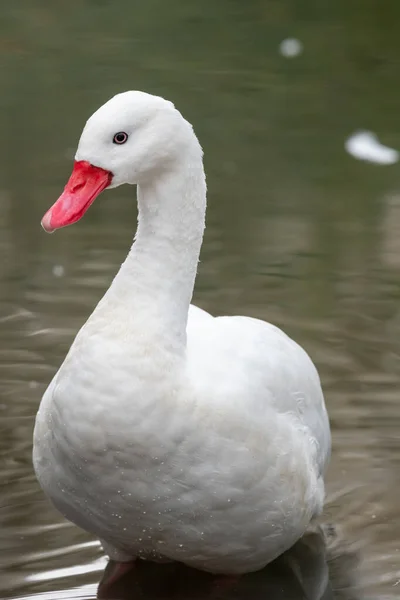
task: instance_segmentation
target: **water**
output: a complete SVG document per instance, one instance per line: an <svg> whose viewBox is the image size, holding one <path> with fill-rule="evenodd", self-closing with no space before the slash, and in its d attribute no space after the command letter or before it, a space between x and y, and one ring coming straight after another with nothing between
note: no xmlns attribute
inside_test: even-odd
<svg viewBox="0 0 400 600"><path fill-rule="evenodd" d="M196 303L217 314L243 313L267 319L283 328L308 350L320 370L332 423L333 455L328 481L328 498L325 519L335 523L345 543L358 548L362 559L356 578L364 598L396 599L400 590L400 535L398 497L400 490L400 414L398 408L400 376L400 197L399 166L362 161L345 151L346 140L359 131L371 131L383 145L400 150L398 65L400 60L399 5L394 0L387 2L383 13L373 1L358 3L271 0L267 2L149 0L145 2L86 0L47 3L43 0L21 0L3 7L0 29L1 111L0 245L3 259L0 265L0 415L0 592L3 598L92 598L104 564L98 545L89 536L62 520L43 498L31 469L31 439L34 416L43 391L64 357L74 335L101 296L126 253L134 231L136 214L132 190L124 187L101 197L80 224L49 237L40 230L40 218L58 195L68 177L77 140L86 117L113 93L134 87L171 98L194 125L204 147L209 189L208 224L195 296ZM290 57L281 52L283 40L297 39L302 51ZM260 597L266 580L254 579L246 597ZM342 567L352 575L355 567L350 557Z"/></svg>

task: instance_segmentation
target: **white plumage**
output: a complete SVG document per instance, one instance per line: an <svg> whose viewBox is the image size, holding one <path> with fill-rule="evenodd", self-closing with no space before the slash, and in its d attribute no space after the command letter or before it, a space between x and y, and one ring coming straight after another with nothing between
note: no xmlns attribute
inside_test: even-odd
<svg viewBox="0 0 400 600"><path fill-rule="evenodd" d="M120 562L140 556L156 560L177 560L201 569L224 574L247 572L261 568L293 544L303 534L311 520L321 512L324 496L323 478L330 451L329 425L317 371L305 351L275 326L247 317L214 317L190 304L204 228L206 189L201 149L192 129L170 102L141 92L126 92L111 99L88 120L75 157L110 173L110 188L123 183L138 184L139 223L135 243L111 286L77 336L65 360L46 391L37 416L34 437L34 467L45 493L65 517L100 538L108 555ZM128 133L128 141L121 146L112 143L114 134L121 131ZM49 230L66 223L52 224L53 207L43 221Z"/></svg>

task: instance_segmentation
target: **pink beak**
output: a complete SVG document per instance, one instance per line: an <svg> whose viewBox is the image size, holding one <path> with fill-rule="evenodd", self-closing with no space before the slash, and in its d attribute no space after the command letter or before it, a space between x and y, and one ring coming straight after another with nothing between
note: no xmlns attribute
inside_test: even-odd
<svg viewBox="0 0 400 600"><path fill-rule="evenodd" d="M112 173L101 168L92 165L86 161L75 161L73 170L69 180L65 187L63 192L59 198L46 213L41 222L42 226L46 232L51 233L57 229L74 223L81 219L87 210L101 192L110 185L113 176Z"/></svg>

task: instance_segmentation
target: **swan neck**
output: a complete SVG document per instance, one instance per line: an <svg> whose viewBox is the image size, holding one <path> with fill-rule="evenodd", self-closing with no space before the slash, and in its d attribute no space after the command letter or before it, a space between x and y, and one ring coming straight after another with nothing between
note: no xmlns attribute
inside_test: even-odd
<svg viewBox="0 0 400 600"><path fill-rule="evenodd" d="M138 185L138 227L133 245L113 284L114 290L124 297L140 323L146 328L148 323L166 338L173 338L186 346L186 329L189 306L191 301L205 224L206 196L206 188L201 149L197 141L192 151L185 154L185 158L171 169L160 174L151 181Z"/></svg>

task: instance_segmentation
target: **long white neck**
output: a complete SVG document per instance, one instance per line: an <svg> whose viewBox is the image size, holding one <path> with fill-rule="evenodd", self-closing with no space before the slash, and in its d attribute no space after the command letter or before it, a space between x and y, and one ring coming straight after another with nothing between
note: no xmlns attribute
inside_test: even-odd
<svg viewBox="0 0 400 600"><path fill-rule="evenodd" d="M184 347L186 343L186 330L188 311L192 296L205 223L206 197L206 186L202 158L202 151L193 133L193 140L188 151L179 163L170 170L165 171L147 184L138 186L138 227L135 240L131 249L112 285L112 289L128 310L135 323L135 327L141 327L145 333L146 328L154 335L167 343Z"/></svg>

